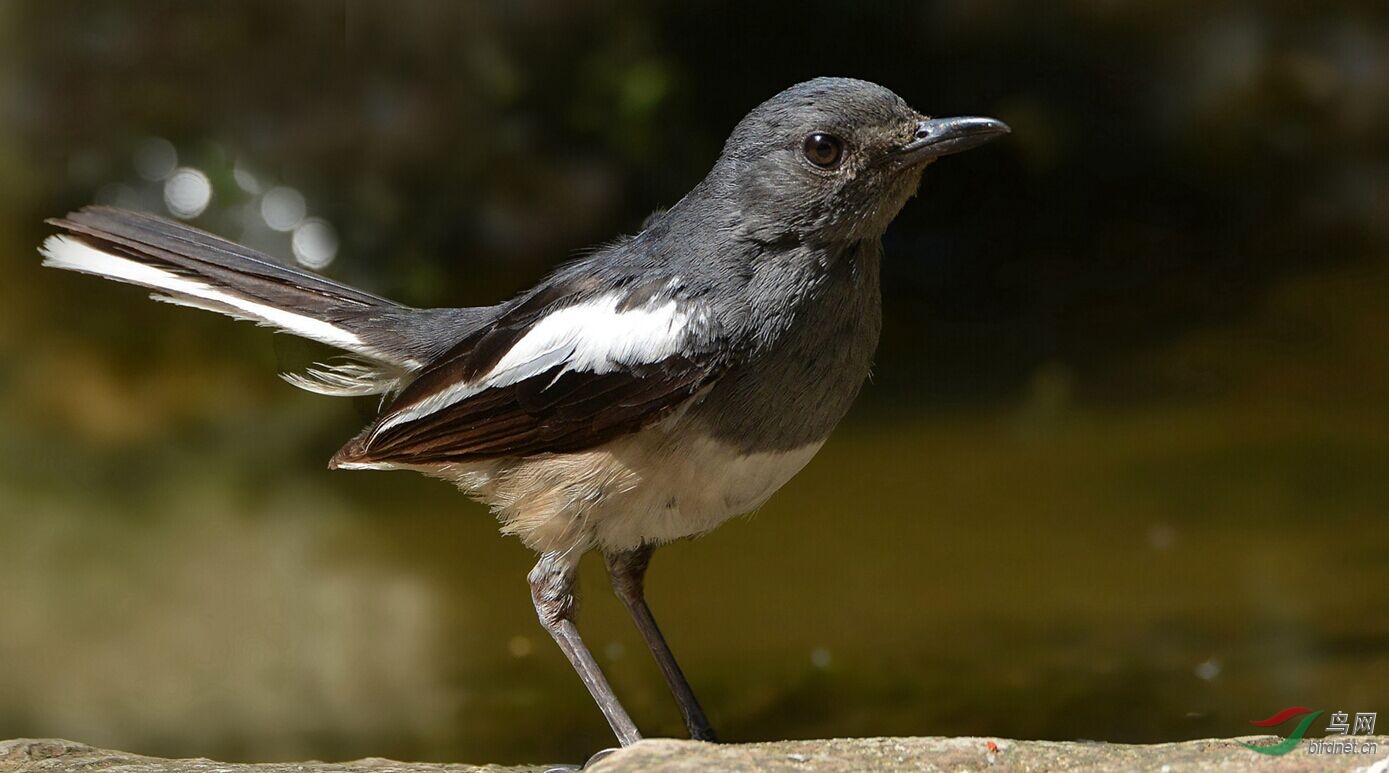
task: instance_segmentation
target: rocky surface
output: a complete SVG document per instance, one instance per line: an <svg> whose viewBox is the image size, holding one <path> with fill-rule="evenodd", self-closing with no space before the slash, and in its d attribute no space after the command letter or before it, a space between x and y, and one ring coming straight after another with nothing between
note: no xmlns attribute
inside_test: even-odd
<svg viewBox="0 0 1389 773"><path fill-rule="evenodd" d="M622 773L626 771L832 771L951 771L1159 771L1166 773L1189 771L1363 771L1367 773L1389 773L1389 737L1357 737L1356 744L1375 743L1378 750L1369 754L1310 754L1306 741L1284 756L1259 755L1237 744L1237 740L1266 745L1276 740L1269 735L1239 739L1214 739L1150 745L1132 745L1080 742L1017 741L979 738L878 738L793 741L755 744L719 745L660 739L644 741L598 761L589 769L597 773ZM540 772L552 766L510 766L396 762L377 758L337 763L312 762L237 764L200 759L170 760L104 750L64 740L22 739L0 742L0 773L175 773L411 773Z"/></svg>

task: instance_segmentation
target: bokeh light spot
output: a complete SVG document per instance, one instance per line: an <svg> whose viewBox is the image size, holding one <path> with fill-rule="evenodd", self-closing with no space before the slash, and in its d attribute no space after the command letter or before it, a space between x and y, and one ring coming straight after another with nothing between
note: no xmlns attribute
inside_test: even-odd
<svg viewBox="0 0 1389 773"><path fill-rule="evenodd" d="M528 656L532 651L532 644L529 638L519 635L515 635L508 641L507 648L510 655L516 658L522 658Z"/></svg>
<svg viewBox="0 0 1389 773"><path fill-rule="evenodd" d="M143 178L150 181L157 181L165 179L175 172L178 161L177 151L171 142L162 138L152 137L142 142L135 152L133 160L136 171Z"/></svg>
<svg viewBox="0 0 1389 773"><path fill-rule="evenodd" d="M337 234L330 224L318 218L312 218L304 221L294 229L291 239L291 247L296 260L307 268L320 269L331 263L336 256L339 244Z"/></svg>
<svg viewBox="0 0 1389 773"><path fill-rule="evenodd" d="M239 188L248 193L253 194L259 194L262 189L261 183L252 171L251 171L239 161L233 165L233 178Z"/></svg>
<svg viewBox="0 0 1389 773"><path fill-rule="evenodd" d="M164 183L164 201L170 212L177 217L186 219L198 216L206 209L212 198L211 182L207 175L201 171L190 167L178 168Z"/></svg>
<svg viewBox="0 0 1389 773"><path fill-rule="evenodd" d="M274 230L284 232L291 231L302 222L306 214L306 203L303 195L296 190L286 186L279 186L267 192L261 202L261 215L267 225Z"/></svg>

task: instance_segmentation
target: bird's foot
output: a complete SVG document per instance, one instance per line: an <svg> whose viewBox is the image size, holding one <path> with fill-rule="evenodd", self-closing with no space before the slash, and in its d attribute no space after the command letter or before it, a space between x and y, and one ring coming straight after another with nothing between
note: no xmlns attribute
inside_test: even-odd
<svg viewBox="0 0 1389 773"><path fill-rule="evenodd" d="M608 748L599 751L594 754L581 766L574 766L564 765L552 767L546 770L545 773L578 773L581 771L588 770L597 763L620 750L617 748Z"/></svg>
<svg viewBox="0 0 1389 773"><path fill-rule="evenodd" d="M607 748L599 751L592 755L584 765L582 769L587 770L591 768L597 763L617 752L620 748Z"/></svg>

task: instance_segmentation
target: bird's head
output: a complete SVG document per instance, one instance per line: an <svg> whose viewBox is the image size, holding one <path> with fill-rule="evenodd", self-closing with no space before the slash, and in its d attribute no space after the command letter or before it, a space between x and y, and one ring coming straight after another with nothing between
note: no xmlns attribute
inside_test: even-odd
<svg viewBox="0 0 1389 773"><path fill-rule="evenodd" d="M741 233L763 242L852 242L878 238L918 187L923 169L937 158L976 147L1009 132L1004 123L987 117L929 118L912 109L892 91L871 82L840 78L818 78L786 89L754 109L735 127L714 170L724 184L724 197L735 205Z"/></svg>

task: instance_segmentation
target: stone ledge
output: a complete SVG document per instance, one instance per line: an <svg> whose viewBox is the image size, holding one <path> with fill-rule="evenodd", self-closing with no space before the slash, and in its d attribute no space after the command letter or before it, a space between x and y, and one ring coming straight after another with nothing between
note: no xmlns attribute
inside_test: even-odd
<svg viewBox="0 0 1389 773"><path fill-rule="evenodd" d="M1288 754L1277 757L1258 755L1237 744L1236 740L1264 744L1277 740L1272 736L1252 736L1239 739L1210 739L1149 745L1072 742L993 740L998 750L992 753L987 738L877 738L787 741L771 743L718 745L663 739L648 740L603 759L591 769L594 773L623 773L629 771L774 771L779 773L885 771L1126 771L1138 770L1180 773L1187 771L1363 771L1367 773L1389 773L1389 737L1356 737L1356 743L1373 742L1379 745L1375 754L1309 754L1306 742ZM339 763L307 762L246 764L222 763L204 759L170 760L99 749L82 744L57 739L17 739L0 743L0 773L312 773L539 773L549 766L509 766L395 762L378 758Z"/></svg>

